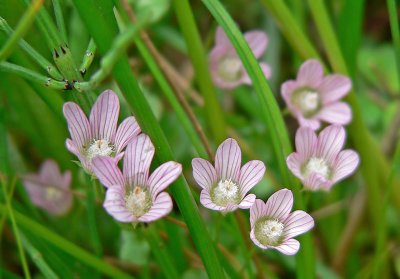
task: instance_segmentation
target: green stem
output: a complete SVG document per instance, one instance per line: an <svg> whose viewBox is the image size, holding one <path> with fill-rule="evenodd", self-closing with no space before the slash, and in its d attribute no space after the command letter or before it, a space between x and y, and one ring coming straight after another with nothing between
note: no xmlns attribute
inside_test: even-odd
<svg viewBox="0 0 400 279"><path fill-rule="evenodd" d="M6 60L12 52L17 47L15 47L18 43L21 37L23 37L27 31L31 28L36 15L43 3L43 0L35 0L29 7L19 22L15 30L15 31L3 47L0 52L0 62Z"/></svg>
<svg viewBox="0 0 400 279"><path fill-rule="evenodd" d="M99 186L95 180L87 175L86 174L86 179L88 183L86 183L87 197L86 202L87 200L87 213L90 238L92 240L92 244L96 255L100 258L103 254L103 250L101 240L97 226L96 218L95 203L95 192L98 186Z"/></svg>
<svg viewBox="0 0 400 279"><path fill-rule="evenodd" d="M225 120L224 121L222 110L218 102L216 91L212 81L208 65L208 61L194 17L188 0L173 0L173 6L178 20L179 26L185 39L188 52L194 68L197 83L204 98L205 106L204 110L205 110L208 127L211 131L215 142L219 143L226 139L227 135Z"/></svg>
<svg viewBox="0 0 400 279"><path fill-rule="evenodd" d="M388 11L389 15L391 32L396 58L396 59L397 70L400 75L400 37L399 22L397 14L396 0L387 0Z"/></svg>
<svg viewBox="0 0 400 279"><path fill-rule="evenodd" d="M156 158L159 163L171 160L174 160L169 144L162 130L142 92L132 72L126 55L123 55L115 65L113 71L113 75L117 82L128 104L134 113L143 131L149 135L157 149ZM225 278L224 274L216 254L215 248L212 242L199 213L198 209L185 178L182 175L179 179L169 187L183 217L187 224L194 243L201 257L210 278ZM99 50L99 53L103 55L109 51L113 41L118 33L118 29L114 16L112 2L105 0L93 0L85 1L73 0L74 4L82 18L95 42Z"/></svg>
<svg viewBox="0 0 400 279"><path fill-rule="evenodd" d="M64 21L62 10L62 8L59 0L52 0L54 12L55 17L58 29L64 42L68 43L67 37L67 33Z"/></svg>

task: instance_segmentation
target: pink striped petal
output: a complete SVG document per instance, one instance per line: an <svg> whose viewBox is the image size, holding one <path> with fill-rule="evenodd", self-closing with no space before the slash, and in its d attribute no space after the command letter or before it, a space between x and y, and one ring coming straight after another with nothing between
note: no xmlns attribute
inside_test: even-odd
<svg viewBox="0 0 400 279"><path fill-rule="evenodd" d="M284 222L284 239L287 240L304 233L308 231L312 228L314 227L314 221L312 217L307 213L303 211L299 210L298 210L291 213Z"/></svg>
<svg viewBox="0 0 400 279"><path fill-rule="evenodd" d="M88 120L84 113L78 105L72 102L66 102L63 107L63 112L66 119L68 123L68 127L71 137L77 148L79 150L85 146L92 138L89 121Z"/></svg>
<svg viewBox="0 0 400 279"><path fill-rule="evenodd" d="M215 33L215 44L218 45L231 45L231 44L228 37L227 36L222 27L218 26Z"/></svg>
<svg viewBox="0 0 400 279"><path fill-rule="evenodd" d="M321 124L319 120L315 118L305 118L301 115L299 114L294 115L296 116L297 120L298 120L301 127L308 127L314 130L318 130L320 128Z"/></svg>
<svg viewBox="0 0 400 279"><path fill-rule="evenodd" d="M297 153L291 153L287 158L286 163L289 169L293 174L294 175L300 179L303 179L303 175L301 174L301 170L302 164L305 162L301 159L304 159Z"/></svg>
<svg viewBox="0 0 400 279"><path fill-rule="evenodd" d="M300 247L300 242L294 239L288 239L282 244L278 246L274 247L277 250L282 253L286 255L293 255L297 253Z"/></svg>
<svg viewBox="0 0 400 279"><path fill-rule="evenodd" d="M311 173L308 177L303 180L303 186L309 190L313 191L324 190L328 189L331 187L332 183L333 182L329 181L319 174L315 173Z"/></svg>
<svg viewBox="0 0 400 279"><path fill-rule="evenodd" d="M297 130L295 138L296 151L299 155L300 162L302 163L306 160L313 156L315 154L318 144L318 139L316 134L313 129L312 129L308 127L301 127Z"/></svg>
<svg viewBox="0 0 400 279"><path fill-rule="evenodd" d="M260 243L255 236L254 229L255 228L252 228L250 233L250 237L254 244L261 248L262 249L266 250L267 249L272 248L267 246L266 246Z"/></svg>
<svg viewBox="0 0 400 279"><path fill-rule="evenodd" d="M335 183L350 175L355 171L359 164L360 159L358 154L352 150L344 150L340 152L333 165L333 175L332 179L333 183Z"/></svg>
<svg viewBox="0 0 400 279"><path fill-rule="evenodd" d="M155 198L159 193L165 189L172 183L177 179L182 172L182 165L174 161L170 161L163 164L156 169L150 176L147 184L150 188L151 197Z"/></svg>
<svg viewBox="0 0 400 279"><path fill-rule="evenodd" d="M105 139L111 142L114 142L116 132L119 113L120 107L118 96L114 92L110 90L106 90L98 97L95 103L92 108L90 116L90 124L94 138L97 139Z"/></svg>
<svg viewBox="0 0 400 279"><path fill-rule="evenodd" d="M106 192L105 199L103 206L108 213L115 219L118 221L128 223L136 221L136 219L130 211L126 208L124 196L125 195L124 191L124 187L121 185L114 185L108 188Z"/></svg>
<svg viewBox="0 0 400 279"><path fill-rule="evenodd" d="M256 199L254 203L250 209L250 218L251 228L253 228L255 224L255 223L258 219L263 217L266 215L266 211L267 209L265 204L262 200L258 199Z"/></svg>
<svg viewBox="0 0 400 279"><path fill-rule="evenodd" d="M343 127L338 125L331 125L326 128L320 132L318 139L318 145L316 155L325 159L327 162L332 163L337 156L341 150L343 146L345 141L346 135L345 131Z"/></svg>
<svg viewBox="0 0 400 279"><path fill-rule="evenodd" d="M120 124L116 133L115 139L116 153L119 154L133 138L140 134L141 130L136 120L133 116L131 116L127 118Z"/></svg>
<svg viewBox="0 0 400 279"><path fill-rule="evenodd" d="M326 122L334 124L344 125L349 124L352 118L352 112L350 107L347 103L341 102L337 102L324 106L316 116L318 118Z"/></svg>
<svg viewBox="0 0 400 279"><path fill-rule="evenodd" d="M324 77L318 89L319 92L321 92L322 101L325 105L339 100L348 94L351 89L352 85L351 80L347 77L342 75L336 74L332 74Z"/></svg>
<svg viewBox="0 0 400 279"><path fill-rule="evenodd" d="M278 191L271 195L269 199L267 200L266 205L265 215L266 215L272 218L280 220L286 218L289 214L292 208L293 204L293 195L291 191L287 189L283 189Z"/></svg>
<svg viewBox="0 0 400 279"><path fill-rule="evenodd" d="M139 136L134 138L128 145L126 149L123 167L123 172L125 179L126 183L132 186L145 186L149 175L149 171L152 159L155 153L155 149L149 137L144 134L140 134Z"/></svg>
<svg viewBox="0 0 400 279"><path fill-rule="evenodd" d="M139 221L149 223L147 222L152 222L165 216L170 213L173 207L173 203L171 198L168 193L164 192L160 194L159 194L155 200L152 206L148 212L142 216L138 218Z"/></svg>
<svg viewBox="0 0 400 279"><path fill-rule="evenodd" d="M291 108L293 107L292 100L292 96L295 90L300 87L300 86L297 81L293 80L291 80L284 82L281 86L281 94L286 104L289 108Z"/></svg>
<svg viewBox="0 0 400 279"><path fill-rule="evenodd" d="M92 159L92 168L94 173L101 183L107 188L111 187L114 185L125 185L125 182L123 176L114 159L109 157L103 157L99 156Z"/></svg>
<svg viewBox="0 0 400 279"><path fill-rule="evenodd" d="M254 160L250 161L243 166L240 171L239 182L240 189L242 197L244 197L247 193L251 189L258 183L260 182L264 175L266 169L264 164L262 161Z"/></svg>
<svg viewBox="0 0 400 279"><path fill-rule="evenodd" d="M74 141L70 140L72 139L67 139L66 142L66 146L68 150L69 151L74 154L74 155L79 156L80 152Z"/></svg>
<svg viewBox="0 0 400 279"><path fill-rule="evenodd" d="M241 209L247 209L251 208L253 204L254 204L256 199L256 195L253 194L249 194L242 200L238 206Z"/></svg>
<svg viewBox="0 0 400 279"><path fill-rule="evenodd" d="M230 138L226 140L218 147L215 158L215 167L217 174L218 178L222 180L229 179L233 180L233 181L237 182L239 178L241 162L241 151L239 146L235 140Z"/></svg>
<svg viewBox="0 0 400 279"><path fill-rule="evenodd" d="M198 184L201 188L210 190L213 185L217 183L217 175L215 169L211 164L210 162L201 158L194 158L192 161L193 174L194 178Z"/></svg>
<svg viewBox="0 0 400 279"><path fill-rule="evenodd" d="M297 81L302 85L307 85L308 87L317 88L320 84L322 82L323 76L323 68L321 64L318 60L312 59L310 59L303 63L300 68L297 75Z"/></svg>
<svg viewBox="0 0 400 279"><path fill-rule="evenodd" d="M219 206L212 202L210 195L207 189L203 189L201 192L200 197L200 203L205 207L213 210L220 211L225 211L226 207Z"/></svg>
<svg viewBox="0 0 400 279"><path fill-rule="evenodd" d="M244 36L246 40L254 54L254 55L257 59L260 58L265 51L267 47L268 43L268 39L266 33L261 31L251 31L245 33Z"/></svg>

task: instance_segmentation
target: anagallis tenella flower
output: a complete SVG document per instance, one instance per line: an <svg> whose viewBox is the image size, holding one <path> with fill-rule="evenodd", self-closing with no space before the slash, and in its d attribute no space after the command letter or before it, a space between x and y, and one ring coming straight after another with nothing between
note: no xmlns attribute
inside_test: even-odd
<svg viewBox="0 0 400 279"><path fill-rule="evenodd" d="M152 222L166 215L172 210L173 204L170 195L163 191L178 178L182 171L182 166L178 163L171 161L165 163L160 166L149 176L150 166L154 155L155 149L149 137L143 133L133 139L128 145L126 149L123 161L123 172L121 172L116 163L111 157L97 157L93 159L93 171L100 181L107 189L105 199L103 206L108 213L117 220L121 222L131 223L144 222Z"/></svg>
<svg viewBox="0 0 400 279"><path fill-rule="evenodd" d="M256 199L254 204L250 209L250 218L251 228L250 237L256 245L263 249L275 249L286 255L293 255L297 253L300 247L300 244L294 237L308 231L314 227L314 220L308 213L298 210L291 213L291 211L293 204L293 195L291 191L287 189L282 189L273 194L265 204L261 199Z"/></svg>
<svg viewBox="0 0 400 279"><path fill-rule="evenodd" d="M238 208L247 209L251 207L257 197L253 194L246 194L263 178L265 171L265 166L263 162L256 160L250 161L241 167L241 151L239 146L234 139L229 138L222 143L218 148L215 158L215 168L206 160L199 158L192 159L193 174L194 178L202 189L200 198L200 202L207 208L214 210L226 212L234 211Z"/></svg>
<svg viewBox="0 0 400 279"><path fill-rule="evenodd" d="M329 191L334 184L352 174L356 169L359 163L359 156L354 150L342 150L345 140L346 135L343 127L338 125L331 125L321 131L318 137L314 131L308 127L301 127L297 130L295 139L296 151L288 156L287 161L287 165L293 174L301 180L305 188L312 191L321 190Z"/></svg>
<svg viewBox="0 0 400 279"><path fill-rule="evenodd" d="M38 174L34 173L27 174L23 178L23 183L33 204L43 209L53 216L60 216L66 214L72 206L73 199L72 194L69 190L71 182L71 172L67 171L63 174L61 173L57 164L55 161L49 159L42 164Z"/></svg>
<svg viewBox="0 0 400 279"><path fill-rule="evenodd" d="M215 40L215 46L211 51L209 57L210 68L213 80L217 86L223 89L232 89L242 84L246 84L251 85L252 83L240 59L231 43L221 27L218 27L216 31ZM267 48L268 40L267 35L261 31L251 31L245 33L244 36L252 51L257 59L260 58ZM271 76L271 68L265 63L261 62L260 65L267 79Z"/></svg>
<svg viewBox="0 0 400 279"><path fill-rule="evenodd" d="M351 120L352 115L350 106L346 103L340 101L344 96L348 94L352 86L351 81L348 77L337 74L333 74L323 77L323 68L319 61L312 59L303 63L298 72L296 80L289 80L282 84L281 89L281 93L289 110L297 119L300 125L309 127L315 130L320 129L321 121L331 124L347 125Z"/></svg>
<svg viewBox="0 0 400 279"><path fill-rule="evenodd" d="M64 115L67 120L71 139L66 139L66 145L68 150L78 157L82 166L89 174L93 174L91 163L93 158L97 156L107 156L112 157L117 163L123 156L123 150L129 142L139 134L141 130L135 118L131 116L125 119L119 126L117 131L117 125L120 107L118 96L112 90L105 90L98 98L93 106L88 120L84 113L78 105L72 102L68 102L63 106Z"/></svg>

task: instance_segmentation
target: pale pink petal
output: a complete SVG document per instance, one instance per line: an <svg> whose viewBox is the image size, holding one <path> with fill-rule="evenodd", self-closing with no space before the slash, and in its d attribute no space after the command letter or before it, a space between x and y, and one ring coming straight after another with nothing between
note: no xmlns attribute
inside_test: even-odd
<svg viewBox="0 0 400 279"><path fill-rule="evenodd" d="M138 218L139 221L149 223L147 222L152 222L165 216L169 213L170 213L173 207L173 203L171 198L168 193L164 192L158 195L149 211L147 213L142 216Z"/></svg>
<svg viewBox="0 0 400 279"><path fill-rule="evenodd" d="M339 153L339 154L335 160L334 164L333 165L333 175L332 179L333 183L335 183L350 175L355 171L359 164L360 159L358 154L352 150L344 150Z"/></svg>
<svg viewBox="0 0 400 279"><path fill-rule="evenodd" d="M312 59L310 59L303 63L300 68L297 75L297 80L300 84L304 86L307 85L308 87L317 88L320 84L322 82L323 76L323 68L321 64L318 60Z"/></svg>
<svg viewBox="0 0 400 279"><path fill-rule="evenodd" d="M59 181L60 188L64 189L68 189L70 187L72 178L72 174L71 171L65 171L65 172L62 176L60 182Z"/></svg>
<svg viewBox="0 0 400 279"><path fill-rule="evenodd" d="M263 250L271 248L271 247L266 246L260 243L255 236L254 230L253 226L250 233L250 237L254 244L261 248L261 249L265 249Z"/></svg>
<svg viewBox="0 0 400 279"><path fill-rule="evenodd" d="M92 169L94 173L101 183L107 188L108 188L114 185L125 185L125 182L123 176L114 159L109 157L98 156L98 157L93 158L92 163Z"/></svg>
<svg viewBox="0 0 400 279"><path fill-rule="evenodd" d="M74 141L70 140L72 139L67 139L66 142L66 146L68 150L69 151L75 155L75 156L79 156L80 154L80 152Z"/></svg>
<svg viewBox="0 0 400 279"><path fill-rule="evenodd" d="M238 206L241 209L247 209L251 208L254 203L256 199L256 195L252 194L249 194L242 200Z"/></svg>
<svg viewBox="0 0 400 279"><path fill-rule="evenodd" d="M193 176L196 181L201 188L210 190L213 185L217 183L217 175L215 169L211 164L210 162L201 158L194 158L192 161L193 172Z"/></svg>
<svg viewBox="0 0 400 279"><path fill-rule="evenodd" d="M291 191L287 189L283 189L276 192L270 196L266 203L266 208L265 215L266 215L272 218L279 220L286 218L289 214L292 208L293 204L293 195Z"/></svg>
<svg viewBox="0 0 400 279"><path fill-rule="evenodd" d="M128 145L125 151L125 156L123 166L123 172L125 179L126 183L132 186L145 186L149 175L149 171L152 159L155 153L155 149L149 137L144 134L140 134L139 136L134 138Z"/></svg>
<svg viewBox="0 0 400 279"><path fill-rule="evenodd" d="M103 206L108 213L115 219L118 221L128 223L136 221L136 219L130 211L126 208L124 195L125 195L124 189L122 185L114 185L108 188L106 192L105 199Z"/></svg>
<svg viewBox="0 0 400 279"><path fill-rule="evenodd" d="M215 44L218 45L231 45L231 44L228 37L227 36L222 27L218 26L215 33Z"/></svg>
<svg viewBox="0 0 400 279"><path fill-rule="evenodd" d="M302 163L306 160L313 156L316 153L318 144L318 139L316 134L313 129L312 129L308 127L301 127L297 130L295 138L296 151L299 155L300 162Z"/></svg>
<svg viewBox="0 0 400 279"><path fill-rule="evenodd" d="M237 182L239 178L241 162L241 151L239 146L235 140L230 138L226 140L218 147L215 158L215 167L217 174L218 178L222 180L229 179L234 180L232 181Z"/></svg>
<svg viewBox="0 0 400 279"><path fill-rule="evenodd" d="M266 205L262 200L258 199L256 199L254 203L250 209L250 218L251 228L253 228L255 224L256 221L260 218L264 217L266 214L266 209L267 211Z"/></svg>
<svg viewBox="0 0 400 279"><path fill-rule="evenodd" d="M302 181L305 188L312 191L324 190L329 189L332 184L332 182L326 179L322 176L319 174L315 173L311 173L309 176Z"/></svg>
<svg viewBox="0 0 400 279"><path fill-rule="evenodd" d="M63 191L61 197L57 199L53 200L48 200L48 202L46 206L49 213L54 216L61 216L66 214L70 209L72 207L73 201L72 193Z"/></svg>
<svg viewBox="0 0 400 279"><path fill-rule="evenodd" d="M251 31L245 33L244 36L246 40L254 54L254 55L257 59L260 58L265 51L267 47L268 43L268 39L266 33L261 31Z"/></svg>
<svg viewBox="0 0 400 279"><path fill-rule="evenodd" d="M303 211L299 210L298 210L291 213L284 222L284 239L287 240L304 233L308 231L312 228L314 227L314 219L307 213Z"/></svg>
<svg viewBox="0 0 400 279"><path fill-rule="evenodd" d="M66 119L68 123L68 127L71 137L77 148L79 150L85 146L87 142L91 140L92 136L90 127L89 122L87 118L84 113L78 105L72 102L66 102L63 107L63 112Z"/></svg>
<svg viewBox="0 0 400 279"><path fill-rule="evenodd" d="M116 153L119 154L133 138L140 134L141 130L136 120L133 116L131 116L127 118L120 124L116 133L115 139Z"/></svg>
<svg viewBox="0 0 400 279"><path fill-rule="evenodd" d="M49 159L42 163L42 164L40 168L40 177L42 181L45 181L45 183L53 185L57 185L61 182L62 178L58 165L54 160Z"/></svg>
<svg viewBox="0 0 400 279"><path fill-rule="evenodd" d="M331 125L326 128L320 132L318 139L318 145L316 155L325 159L328 163L332 163L341 150L343 146L345 141L346 135L345 131L343 127L338 125Z"/></svg>
<svg viewBox="0 0 400 279"><path fill-rule="evenodd" d="M110 90L106 90L98 97L95 103L92 108L90 116L90 124L92 131L93 137L96 139L105 139L111 142L114 142L118 119L120 107L118 96L114 92Z"/></svg>
<svg viewBox="0 0 400 279"><path fill-rule="evenodd" d="M318 118L328 123L335 124L344 125L349 124L352 118L352 112L350 107L347 103L341 102L337 102L324 106L316 116Z"/></svg>
<svg viewBox="0 0 400 279"><path fill-rule="evenodd" d="M148 180L147 184L150 188L150 192L153 198L155 197L177 179L182 172L182 165L174 161L170 161L163 164L156 169L151 175Z"/></svg>
<svg viewBox="0 0 400 279"><path fill-rule="evenodd" d="M282 253L286 255L293 255L297 253L300 247L300 242L294 239L289 239L285 241L284 242L284 243L278 246L274 247L274 249L275 249Z"/></svg>
<svg viewBox="0 0 400 279"><path fill-rule="evenodd" d="M315 118L304 118L304 116L297 114L296 117L299 122L300 126L303 127L308 127L314 130L318 130L320 128L321 124L319 120Z"/></svg>
<svg viewBox="0 0 400 279"><path fill-rule="evenodd" d="M225 211L226 207L216 205L214 202L212 202L210 195L207 189L203 189L201 192L200 197L200 203L205 207L214 210L221 211Z"/></svg>
<svg viewBox="0 0 400 279"><path fill-rule="evenodd" d="M281 94L286 104L289 108L295 107L292 103L292 96L295 90L299 88L300 86L297 81L293 80L291 80L284 82L281 86Z"/></svg>
<svg viewBox="0 0 400 279"><path fill-rule="evenodd" d="M271 70L270 66L267 64L262 62L262 63L259 64L261 69L263 72L266 79L269 79L271 76L272 71ZM246 71L244 67L243 69L243 75L241 79L241 83L248 84L246 85L251 85L252 83L252 81L250 77Z"/></svg>
<svg viewBox="0 0 400 279"><path fill-rule="evenodd" d="M351 81L348 77L341 75L337 74L333 74L327 76L323 78L322 82L317 90L321 93L322 102L325 104L328 104L339 100L348 94L351 89L352 85Z"/></svg>
<svg viewBox="0 0 400 279"><path fill-rule="evenodd" d="M301 169L303 162L302 157L297 153L291 153L287 158L286 163L288 167L293 174L300 179L303 179L303 175L301 173Z"/></svg>
<svg viewBox="0 0 400 279"><path fill-rule="evenodd" d="M252 160L245 164L240 170L239 182L240 190L242 197L244 197L250 189L252 189L256 184L260 182L264 175L266 169L264 163L261 161L256 160Z"/></svg>

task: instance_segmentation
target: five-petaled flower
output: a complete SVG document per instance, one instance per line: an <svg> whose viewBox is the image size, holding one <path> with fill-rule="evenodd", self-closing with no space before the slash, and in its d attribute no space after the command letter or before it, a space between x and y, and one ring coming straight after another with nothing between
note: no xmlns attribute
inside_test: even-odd
<svg viewBox="0 0 400 279"><path fill-rule="evenodd" d="M121 222L133 223L142 222L152 222L166 215L172 210L173 204L171 198L168 193L162 191L175 181L182 171L181 164L171 161L165 163L160 166L149 176L149 171L152 159L154 155L155 149L148 136L143 133L130 142L126 149L123 162L123 174L120 170L113 159L108 157L97 157L93 159L93 170L100 181L107 188L105 200L103 205L106 211L117 220Z"/></svg>
<svg viewBox="0 0 400 279"><path fill-rule="evenodd" d="M250 218L251 228L250 237L256 245L263 249L267 249L272 248L277 250L286 255L292 255L296 254L300 247L300 243L296 240L292 238L304 233L314 227L314 219L306 212L298 210L290 213L293 205L293 196L291 191L287 189L282 189L273 194L265 203L258 198L250 209Z"/></svg>
<svg viewBox="0 0 400 279"><path fill-rule="evenodd" d="M73 199L72 194L69 190L71 182L71 172L67 171L63 174L61 173L57 164L55 161L49 159L42 164L38 174L34 173L27 174L23 178L23 183L33 204L43 209L53 216L60 216L66 214L69 210L71 208Z"/></svg>
<svg viewBox="0 0 400 279"><path fill-rule="evenodd" d="M218 27L216 31L214 48L211 50L209 59L210 63L210 68L213 80L217 86L223 89L232 89L242 84L253 84L233 46L221 27ZM256 58L260 58L267 48L268 40L267 35L261 31L251 31L244 34L245 37ZM261 62L260 66L267 78L271 77L271 68L265 63Z"/></svg>
<svg viewBox="0 0 400 279"><path fill-rule="evenodd" d="M68 102L64 104L63 111L68 123L68 127L72 140L67 138L66 145L68 150L78 157L83 167L89 174L93 174L91 163L93 158L97 156L108 156L113 158L117 163L123 156L123 150L128 143L141 132L140 127L133 116L126 118L120 125L117 131L117 125L120 107L118 96L112 90L105 90L98 98L93 106L88 120L84 113L78 105L72 102Z"/></svg>
<svg viewBox="0 0 400 279"><path fill-rule="evenodd" d="M297 119L300 125L309 127L315 130L319 129L322 121L332 124L346 125L351 121L352 115L350 106L346 103L339 100L348 94L352 86L351 81L348 77L337 74L333 74L323 77L323 68L319 61L312 59L303 63L297 75L297 79L287 81L281 85L281 93L289 110Z"/></svg>
<svg viewBox="0 0 400 279"><path fill-rule="evenodd" d="M308 127L302 127L298 129L295 139L296 151L288 156L287 160L287 164L289 168L295 176L302 180L304 187L312 191L319 190L329 191L334 184L353 173L359 164L359 156L354 150L342 150L345 140L346 135L343 127L338 125L331 125L321 131L318 137L314 131Z"/></svg>
<svg viewBox="0 0 400 279"><path fill-rule="evenodd" d="M256 160L250 161L241 168L241 150L237 143L234 139L229 138L222 143L218 148L215 159L215 168L206 160L199 158L192 159L193 173L194 178L202 189L200 198L200 202L206 207L210 209L226 212L233 211L238 208L247 209L251 207L257 197L253 194L247 195L248 191L256 185L262 178L265 172L265 166L263 162Z"/></svg>

